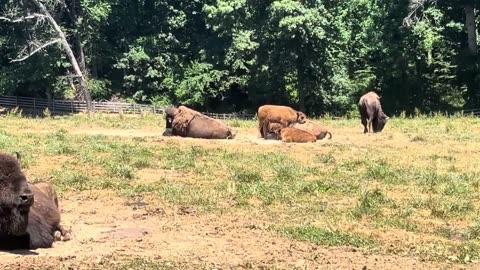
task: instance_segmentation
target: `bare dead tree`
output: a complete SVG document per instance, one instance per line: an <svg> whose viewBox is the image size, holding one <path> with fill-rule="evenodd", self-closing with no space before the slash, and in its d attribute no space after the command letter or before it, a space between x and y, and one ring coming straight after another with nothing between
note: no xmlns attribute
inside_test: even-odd
<svg viewBox="0 0 480 270"><path fill-rule="evenodd" d="M12 23L20 23L29 20L35 20L35 25L34 29L38 29L46 22L53 31L55 38L46 42L40 42L40 39L35 36L35 31L33 31L33 35L24 49L20 51L19 58L12 60L12 62L17 62L24 61L38 52L52 45L59 43L61 44L63 49L73 68L74 77L79 79L79 89L77 89L73 83L71 84L74 88L76 93L81 93L87 104L87 110L91 112L92 108L91 96L88 89L86 76L83 73L62 29L57 23L46 7L43 3L54 2L58 0L48 0L44 1L36 0L25 0L30 3L35 7L36 11L35 13L27 13L27 15L16 17L14 16L20 13L17 7L15 8L5 16L0 17L0 20L6 21Z"/></svg>
<svg viewBox="0 0 480 270"><path fill-rule="evenodd" d="M409 7L409 11L408 15L404 18L403 23L405 27L409 27L413 24L421 20L423 18L419 18L419 11L423 9L423 8L426 3L435 1L437 0L410 0Z"/></svg>

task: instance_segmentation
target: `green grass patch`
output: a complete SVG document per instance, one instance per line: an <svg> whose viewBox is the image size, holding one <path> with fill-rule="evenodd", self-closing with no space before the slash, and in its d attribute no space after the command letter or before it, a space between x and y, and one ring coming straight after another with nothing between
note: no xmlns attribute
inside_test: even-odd
<svg viewBox="0 0 480 270"><path fill-rule="evenodd" d="M275 229L279 234L292 239L300 240L309 242L321 245L330 246L342 246L365 247L370 247L375 245L376 243L372 238L356 235L350 233L338 231L334 231L322 228L311 226L307 226L305 227L284 227Z"/></svg>

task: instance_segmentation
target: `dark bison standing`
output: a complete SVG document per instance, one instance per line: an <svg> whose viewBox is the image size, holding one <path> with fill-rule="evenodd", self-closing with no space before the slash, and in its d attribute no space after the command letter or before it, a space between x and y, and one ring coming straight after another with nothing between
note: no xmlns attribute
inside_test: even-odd
<svg viewBox="0 0 480 270"><path fill-rule="evenodd" d="M364 133L373 132L381 132L383 129L389 117L383 112L380 101L380 98L375 92L371 91L363 95L360 99L358 104L361 118L362 125L364 126Z"/></svg>
<svg viewBox="0 0 480 270"><path fill-rule="evenodd" d="M170 108L166 110L166 128L172 128L172 135L184 137L211 139L233 139L235 135L230 128L218 120L206 116L196 111L180 105L178 108Z"/></svg>
<svg viewBox="0 0 480 270"><path fill-rule="evenodd" d="M45 248L50 248L55 240L56 235L63 240L68 240L70 234L64 230L60 224L60 212L58 206L58 200L52 186L50 184L43 182L32 185L28 183L25 176L21 170L20 165L17 159L11 155L0 153L0 250L30 249Z"/></svg>

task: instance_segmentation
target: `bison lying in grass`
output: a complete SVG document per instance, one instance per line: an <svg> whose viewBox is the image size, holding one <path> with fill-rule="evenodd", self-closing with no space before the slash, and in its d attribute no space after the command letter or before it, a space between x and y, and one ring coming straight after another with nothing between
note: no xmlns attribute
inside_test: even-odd
<svg viewBox="0 0 480 270"><path fill-rule="evenodd" d="M265 133L264 138L269 139L281 140L285 142L314 142L319 139L332 139L332 134L325 128L311 121L307 121L302 124L298 123L294 123L288 127L284 127L281 123L268 123Z"/></svg>
<svg viewBox="0 0 480 270"><path fill-rule="evenodd" d="M166 127L172 129L172 135L184 137L211 139L233 139L235 135L230 128L220 121L206 116L198 112L181 105L179 108L170 108L166 110Z"/></svg>
<svg viewBox="0 0 480 270"><path fill-rule="evenodd" d="M294 123L294 124L290 126L301 130L306 131L314 135L316 135L315 136L317 140L328 139L332 139L332 134L326 128L319 125L311 121L307 120L304 124L298 123Z"/></svg>
<svg viewBox="0 0 480 270"><path fill-rule="evenodd" d="M316 142L316 137L312 133L292 127L285 127L287 128L282 128L280 131L280 137L282 141L282 142L291 143L312 143Z"/></svg>
<svg viewBox="0 0 480 270"><path fill-rule="evenodd" d="M306 131L293 127L285 127L278 123L269 123L267 132L265 134L265 139L273 139L282 140L282 142L291 143L299 143L316 142L316 137L313 133Z"/></svg>
<svg viewBox="0 0 480 270"><path fill-rule="evenodd" d="M18 159L11 155L0 153L0 250L33 249L51 247L56 237L60 240L68 240L70 237L69 233L60 225L60 212L58 206L58 200L54 190L50 184L43 182L35 184L29 184L21 169Z"/></svg>

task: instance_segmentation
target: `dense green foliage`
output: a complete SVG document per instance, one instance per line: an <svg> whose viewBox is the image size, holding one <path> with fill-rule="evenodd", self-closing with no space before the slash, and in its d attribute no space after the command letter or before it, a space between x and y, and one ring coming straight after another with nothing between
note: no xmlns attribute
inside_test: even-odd
<svg viewBox="0 0 480 270"><path fill-rule="evenodd" d="M67 34L72 47L80 46L84 52L90 90L94 99L110 99L113 95L139 102L154 102L158 104L185 104L204 110L231 111L254 110L259 105L267 103L291 105L310 114L334 113L343 114L355 111L358 98L365 90L376 89L383 97L384 109L389 113L419 110L424 111L472 108L478 105L477 95L480 91L480 74L477 55L468 51L464 4L478 6L478 1L348 0L333 1L315 0L50 0L45 2L52 14ZM68 98L74 96L67 78L70 71L70 65L59 46L54 44L22 62L16 63L11 62L33 36L46 42L52 37L47 24L34 27L36 20L14 23L0 20L0 89L2 93L32 96L53 96L59 98ZM36 12L26 1L0 0L0 16L7 16L13 5L26 14ZM422 6L411 6L421 1Z"/></svg>

